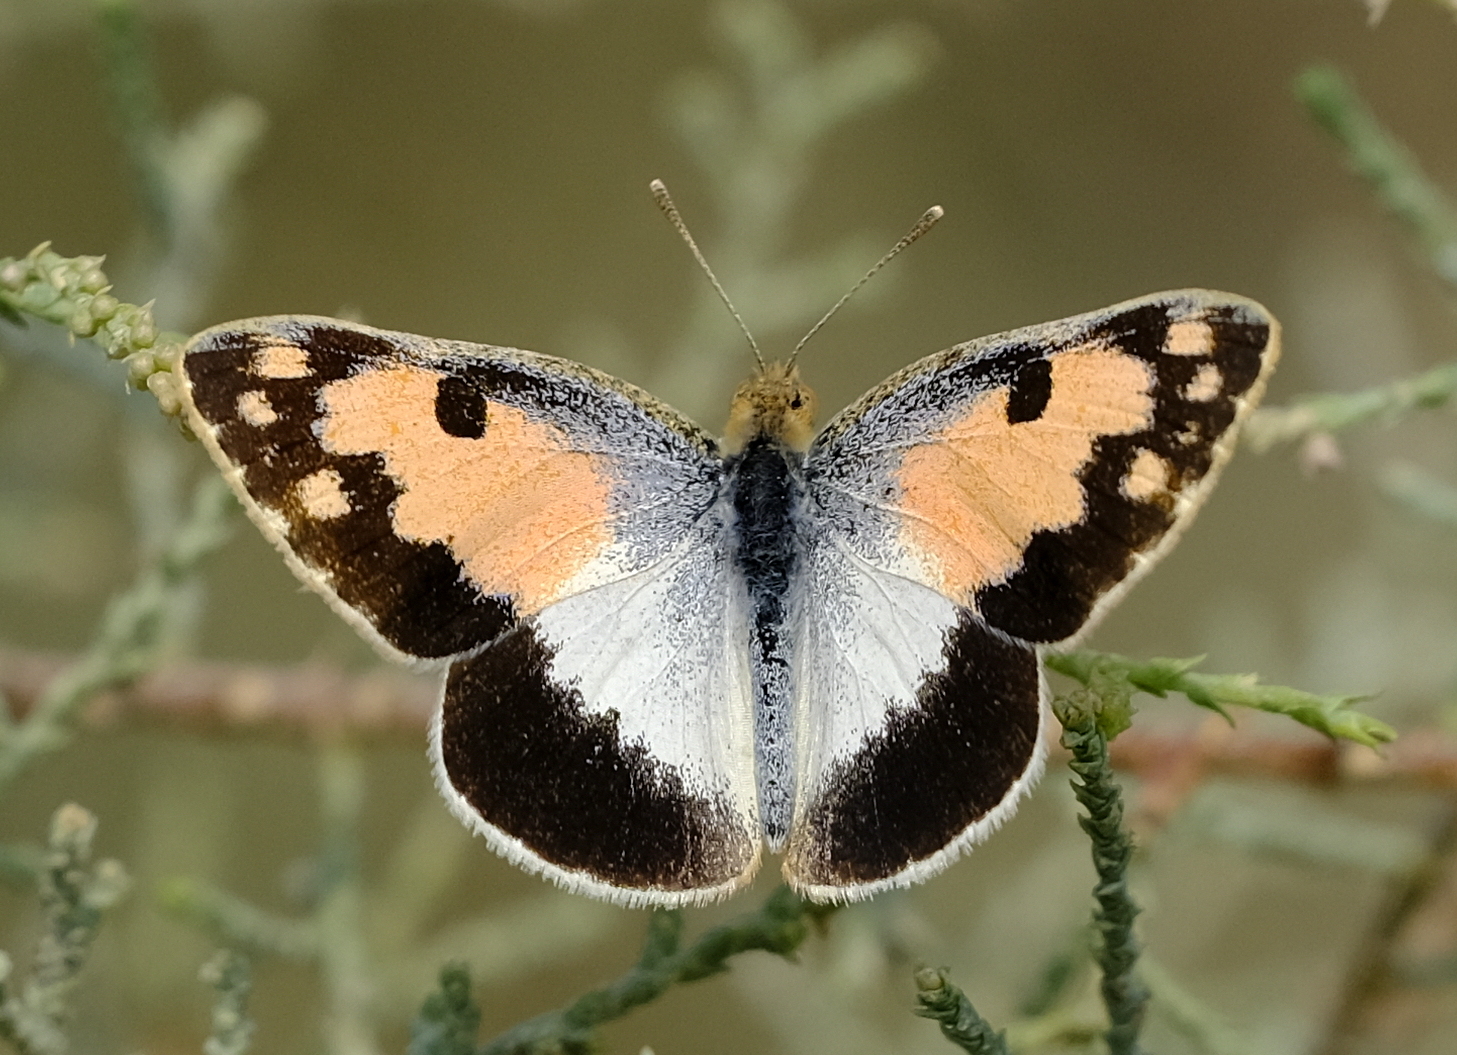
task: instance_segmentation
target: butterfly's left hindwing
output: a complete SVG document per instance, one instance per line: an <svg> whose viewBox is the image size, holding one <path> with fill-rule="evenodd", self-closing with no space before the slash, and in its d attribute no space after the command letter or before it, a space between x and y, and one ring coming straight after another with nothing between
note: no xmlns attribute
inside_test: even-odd
<svg viewBox="0 0 1457 1055"><path fill-rule="evenodd" d="M759 859L744 642L736 639L718 498L723 468L712 441L691 424L629 386L565 361L522 351L433 340L320 318L288 316L229 324L197 335L182 360L189 419L255 519L304 580L388 653L407 660L451 663L432 741L439 781L453 809L511 859L571 887L624 902L670 904L717 897L748 879ZM601 811L613 812L640 849L634 856L603 847ZM703 596L718 597L717 618L696 624Z"/></svg>
<svg viewBox="0 0 1457 1055"><path fill-rule="evenodd" d="M794 884L817 897L856 898L931 875L1007 817L1040 768L1041 689L1036 647L1073 639L1168 548L1203 499L1231 450L1236 426L1258 398L1278 354L1278 325L1258 304L1231 295L1192 290L1153 295L1098 312L960 345L908 367L833 420L814 442L806 462L805 548L808 573L798 605L797 713L814 716L798 728L800 789L786 867ZM888 680L895 656L912 657Z"/></svg>

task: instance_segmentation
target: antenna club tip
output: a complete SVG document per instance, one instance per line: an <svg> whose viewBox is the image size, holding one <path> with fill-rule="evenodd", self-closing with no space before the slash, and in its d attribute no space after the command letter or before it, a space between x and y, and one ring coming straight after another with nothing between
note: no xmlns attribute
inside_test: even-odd
<svg viewBox="0 0 1457 1055"><path fill-rule="evenodd" d="M658 195L663 193L667 190L664 183L661 179L655 178L650 181L649 188L654 195Z"/></svg>
<svg viewBox="0 0 1457 1055"><path fill-rule="evenodd" d="M938 221L945 216L945 211L940 205L934 205L926 211L925 217L929 220Z"/></svg>

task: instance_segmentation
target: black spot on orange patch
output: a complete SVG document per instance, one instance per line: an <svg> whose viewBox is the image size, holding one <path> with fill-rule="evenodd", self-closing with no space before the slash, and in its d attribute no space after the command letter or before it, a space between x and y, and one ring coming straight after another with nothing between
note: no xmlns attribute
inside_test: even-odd
<svg viewBox="0 0 1457 1055"><path fill-rule="evenodd" d="M514 613L508 598L483 595L464 575L462 567L444 544L405 540L395 531L390 509L401 492L377 455L334 455L325 450L314 433L322 385L350 377L363 362L387 357L393 351L384 341L346 329L307 324L285 335L309 349L310 374L296 378L258 378L248 370L254 351L275 338L261 334L227 333L190 349L185 364L197 410L216 430L216 439L228 459L242 467L247 490L260 505L281 515L287 523L287 542L303 562L320 573L343 602L361 612L391 646L418 658L437 658L463 653L494 638L513 623ZM298 482L322 470L336 471L351 505L347 514L325 520L311 515L298 501ZM263 428L251 425L238 416L238 396L260 389L279 418Z"/></svg>
<svg viewBox="0 0 1457 1055"><path fill-rule="evenodd" d="M1237 418L1237 401L1256 382L1270 334L1268 323L1249 320L1235 307L1204 315L1215 337L1209 355L1170 355L1163 351L1174 305L1152 303L1116 315L1091 331L1091 337L1150 363L1155 373L1153 425L1133 434L1101 436L1079 477L1086 493L1086 513L1079 522L1062 529L1039 531L1032 537L1018 570L1004 581L978 590L975 605L989 625L1023 641L1047 643L1065 640L1083 626L1100 597L1128 575L1138 554L1152 549L1174 523L1172 495L1199 484L1213 465L1215 444ZM1167 464L1169 498L1156 502L1137 501L1123 492L1122 485L1138 456L1147 450ZM1202 364L1215 363L1226 380L1221 392L1209 400L1191 400L1184 396Z"/></svg>
<svg viewBox="0 0 1457 1055"><path fill-rule="evenodd" d="M1017 371L1013 379L1007 403L1007 419L1010 424L1034 421L1041 417L1052 395L1052 365L1049 359L1036 359L1023 364Z"/></svg>
<svg viewBox="0 0 1457 1055"><path fill-rule="evenodd" d="M463 378L448 376L441 379L438 386L434 409L437 422L443 431L449 435L462 438L478 439L484 436L487 428L487 411L485 398L479 388Z"/></svg>

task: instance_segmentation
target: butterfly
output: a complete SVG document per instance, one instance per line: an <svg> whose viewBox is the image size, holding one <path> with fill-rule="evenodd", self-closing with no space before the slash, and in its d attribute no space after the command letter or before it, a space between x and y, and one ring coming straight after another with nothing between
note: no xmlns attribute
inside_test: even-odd
<svg viewBox="0 0 1457 1055"><path fill-rule="evenodd" d="M907 366L815 431L815 398L794 366L764 365L736 393L719 439L638 388L575 362L527 351L416 336L320 317L289 315L232 322L197 334L179 364L189 422L260 528L299 576L388 657L444 672L429 743L437 783L451 810L501 855L574 891L637 907L711 902L747 884L767 850L782 854L785 879L811 900L855 901L935 875L1010 817L1043 768L1047 693L1038 650L1072 642L1169 548L1206 496L1279 355L1279 325L1261 305L1231 294L1185 289L958 345Z"/></svg>

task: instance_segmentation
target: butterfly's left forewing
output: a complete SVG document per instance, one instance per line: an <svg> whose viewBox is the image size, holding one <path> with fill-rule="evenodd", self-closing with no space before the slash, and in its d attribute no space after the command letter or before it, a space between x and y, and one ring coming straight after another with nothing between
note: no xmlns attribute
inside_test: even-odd
<svg viewBox="0 0 1457 1055"><path fill-rule="evenodd" d="M712 899L745 882L758 864L760 835L753 789L745 617L725 555L727 533L718 499L723 469L712 442L690 423L631 387L572 363L517 350L433 340L320 318L287 316L229 324L197 335L184 355L182 372L190 422L267 536L282 550L297 574L387 653L414 662L448 666L442 702L431 735L438 782L454 812L510 859L572 888L626 903L675 904Z"/></svg>
<svg viewBox="0 0 1457 1055"><path fill-rule="evenodd" d="M932 875L1001 822L1035 780L1042 763L1043 682L1036 648L1073 639L1167 549L1207 493L1232 446L1237 424L1257 400L1278 353L1278 327L1260 305L1231 295L1194 290L1153 295L1098 312L958 346L908 367L836 418L815 441L807 459L804 578L794 600L798 791L785 868L793 884L816 898L855 899Z"/></svg>

